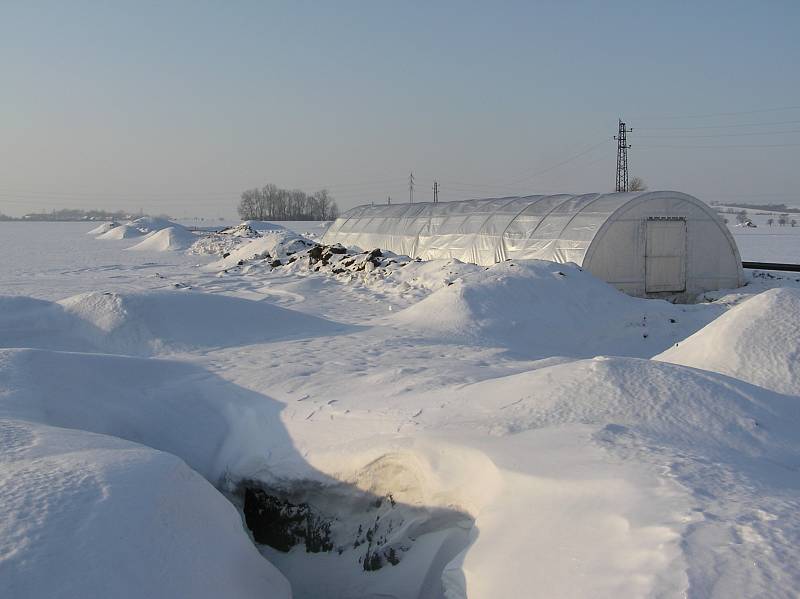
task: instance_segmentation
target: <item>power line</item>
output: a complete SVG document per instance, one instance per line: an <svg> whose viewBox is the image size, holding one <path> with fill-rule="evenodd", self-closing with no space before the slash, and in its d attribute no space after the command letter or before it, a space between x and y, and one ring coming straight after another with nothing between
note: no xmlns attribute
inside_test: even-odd
<svg viewBox="0 0 800 599"><path fill-rule="evenodd" d="M713 113L689 115L673 115L651 116L646 116L638 117L642 120L675 120L701 118L709 118L725 116L734 116L752 114L787 111L800 110L800 105L789 106L743 111Z"/></svg>
<svg viewBox="0 0 800 599"><path fill-rule="evenodd" d="M733 137L755 136L793 134L800 133L800 130L796 129L795 130L773 131L739 133L723 133L713 134L693 135L689 134L683 135L679 134L671 135L646 135L648 134L638 136L642 138L675 139L708 138Z"/></svg>
<svg viewBox="0 0 800 599"><path fill-rule="evenodd" d="M515 185L521 182L526 181L567 164L593 151L606 143L607 143L608 138L604 138L603 140L568 158L560 162L521 178L514 181L509 182L508 185Z"/></svg>
<svg viewBox="0 0 800 599"><path fill-rule="evenodd" d="M800 143L788 143L786 144L737 144L723 145L719 144L715 145L669 145L663 144L640 145L636 148L643 148L647 149L652 148L665 148L682 149L695 148L718 149L754 148L770 148L793 147L800 147Z"/></svg>
<svg viewBox="0 0 800 599"><path fill-rule="evenodd" d="M800 123L800 120L790 120L786 121L778 121L755 123L739 123L719 125L706 125L692 126L670 127L641 127L637 125L637 130L689 130L712 129L740 128L749 127L775 126Z"/></svg>

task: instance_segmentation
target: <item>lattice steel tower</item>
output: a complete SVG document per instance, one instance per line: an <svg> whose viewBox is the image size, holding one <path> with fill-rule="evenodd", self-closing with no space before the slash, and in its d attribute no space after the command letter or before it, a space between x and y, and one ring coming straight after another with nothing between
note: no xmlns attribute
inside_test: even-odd
<svg viewBox="0 0 800 599"><path fill-rule="evenodd" d="M613 139L617 140L617 155L616 178L616 184L615 191L620 192L628 191L628 165L627 150L631 147L626 140L626 134L633 129L626 129L626 125L620 118L619 122L618 133Z"/></svg>

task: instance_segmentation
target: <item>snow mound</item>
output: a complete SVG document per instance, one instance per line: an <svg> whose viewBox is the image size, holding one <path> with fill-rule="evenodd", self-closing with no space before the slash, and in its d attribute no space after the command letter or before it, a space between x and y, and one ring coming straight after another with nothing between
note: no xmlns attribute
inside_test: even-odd
<svg viewBox="0 0 800 599"><path fill-rule="evenodd" d="M123 353L143 354L263 343L281 339L324 335L343 330L344 327L319 318L270 304L226 296L185 291L174 291L124 295L94 292L78 295L58 302L66 311L88 325L81 332L99 347L114 349Z"/></svg>
<svg viewBox="0 0 800 599"><path fill-rule="evenodd" d="M731 450L783 461L787 450L792 455L787 464L800 456L800 402L786 396L714 373L706 373L681 366L643 359L598 357L593 359L564 363L510 376L472 384L458 390L460 409L475 410L473 417L493 435L505 435L545 427L577 424L616 428L620 433L627 427L661 444L690 449L694 452L719 455Z"/></svg>
<svg viewBox="0 0 800 599"><path fill-rule="evenodd" d="M246 226L254 230L259 232L276 231L283 231L288 230L283 226L272 222L253 220L249 220L247 221L243 221L240 226Z"/></svg>
<svg viewBox="0 0 800 599"><path fill-rule="evenodd" d="M97 239L106 240L117 240L133 238L142 236L143 232L136 227L129 224L124 224L110 229L98 236Z"/></svg>
<svg viewBox="0 0 800 599"><path fill-rule="evenodd" d="M225 257L204 267L205 270L214 271L219 271L234 267L249 261L258 260L279 260L283 262L293 255L315 244L288 230L283 229L279 230L262 232L262 236L254 239L232 251Z"/></svg>
<svg viewBox="0 0 800 599"><path fill-rule="evenodd" d="M112 293L93 292L77 295L54 303L28 298L0 298L0 347L31 347L77 351L98 351L138 355L149 355L166 352L198 350L268 342L281 339L321 336L343 331L348 327L327 320L270 304L220 295L175 290L123 295Z"/></svg>
<svg viewBox="0 0 800 599"><path fill-rule="evenodd" d="M166 219L148 216L143 216L130 222L130 225L138 229L143 233L149 233L169 228L180 229L186 230L186 228L179 224Z"/></svg>
<svg viewBox="0 0 800 599"><path fill-rule="evenodd" d="M144 251L169 251L184 250L190 247L199 238L185 228L167 227L146 236L142 241L128 249Z"/></svg>
<svg viewBox="0 0 800 599"><path fill-rule="evenodd" d="M106 233L112 229L120 226L119 223L111 221L103 223L87 232L86 235L92 235L97 236Z"/></svg>
<svg viewBox="0 0 800 599"><path fill-rule="evenodd" d="M718 374L655 361L630 358L597 358L552 366L437 393L434 402L450 402L459 413L443 413L433 427L456 434L460 427L473 426L496 438L493 462L515 474L475 523L479 533L461 563L470 596L525 596L530 588L548 588L547 596L687 596L687 589L702 589L702 596L758 597L768 587L770 596L790 597L795 592L800 574L794 564L798 539L796 470L800 455L800 403L794 398ZM565 553L579 560L580 566L571 576L562 561ZM608 452L593 464L585 455L598 447ZM626 467L643 468L639 474L608 466L621 458ZM628 570L631 560L644 554L652 557ZM512 483L528 470L533 476L516 487ZM658 481L647 478L661 472ZM551 552L554 544L564 551ZM626 478L621 490L619 476Z"/></svg>
<svg viewBox="0 0 800 599"><path fill-rule="evenodd" d="M286 240L294 239L296 235L287 231L284 227L261 221L245 221L238 225L229 227L217 232L209 232L196 239L188 251L194 254L215 254L225 258L252 240L260 237L265 234L287 232Z"/></svg>
<svg viewBox="0 0 800 599"><path fill-rule="evenodd" d="M256 230L252 228L246 223L244 223L226 228L218 232L219 235L226 235L236 237L254 238L259 236L259 234Z"/></svg>
<svg viewBox="0 0 800 599"><path fill-rule="evenodd" d="M269 455L297 454L280 421L279 413L282 406L267 396L244 389L191 364L171 360L29 349L0 349L0 418L17 419L118 437L178 456L209 481L220 484L228 474L239 477L254 476Z"/></svg>
<svg viewBox="0 0 800 599"><path fill-rule="evenodd" d="M90 231L90 234L98 233L98 239L111 240L117 240L138 237L171 228L176 231L187 232L189 231L183 226L165 219L154 217L144 216L131 221L122 225L107 223Z"/></svg>
<svg viewBox="0 0 800 599"><path fill-rule="evenodd" d="M573 356L590 357L599 354L627 355L650 357L684 337L687 325L692 332L705 324L719 312L706 308L702 310L697 306L676 306L663 301L638 299L627 296L574 265L532 260L507 262L466 274L453 281L391 318L391 322L426 336L464 343L497 346L527 357Z"/></svg>
<svg viewBox="0 0 800 599"><path fill-rule="evenodd" d="M138 597L167 598L186 596L201 598L226 597L248 598L292 596L287 580L259 554L243 530L236 509L206 481L176 457L112 437L12 420L0 420L0 576L6 597Z"/></svg>
<svg viewBox="0 0 800 599"><path fill-rule="evenodd" d="M778 392L800 396L800 289L786 288L776 288L757 295L732 309L693 335L654 358L658 360L723 373Z"/></svg>

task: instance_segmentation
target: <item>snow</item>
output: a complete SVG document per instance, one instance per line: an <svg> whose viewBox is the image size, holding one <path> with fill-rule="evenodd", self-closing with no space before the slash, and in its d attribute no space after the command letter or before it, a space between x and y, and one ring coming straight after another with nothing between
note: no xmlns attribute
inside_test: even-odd
<svg viewBox="0 0 800 599"><path fill-rule="evenodd" d="M637 299L625 295L574 265L534 260L530 261L509 261L469 274L445 286L398 314L393 321L423 335L475 345L479 344L502 347L529 358L541 358L553 356L593 356L603 352L618 355L651 356L685 336L686 326L699 328L716 315L715 311L691 306L676 306L667 302Z"/></svg>
<svg viewBox="0 0 800 599"><path fill-rule="evenodd" d="M458 394L481 404L493 433L512 443L496 442L499 458L511 462L512 482L492 504L485 521L482 512L476 517L477 539L466 555L467 588L479 596L511 596L526 588L544 588L553 596L677 596L705 586L718 586L716 593L698 593L702 596L755 596L768 586L776 596L790 596L796 569L778 559L764 559L763 553L784 547L785 538L798 539L795 525L765 524L756 513L762 509L774 520L788 518L796 500L789 481L770 489L770 500L747 488L766 486L760 473L746 471L748 462L776 464L769 474L780 481L780 470L796 461L798 412L793 402L744 387L729 389L728 382L680 371L654 368L652 362L627 359L556 366L502 381L482 383ZM719 535L714 546L714 566L688 557L704 551L700 535ZM729 541L736 538L739 526L751 528L763 536L745 547ZM731 573L746 571L750 578L731 583ZM615 465L612 455L624 460Z"/></svg>
<svg viewBox="0 0 800 599"><path fill-rule="evenodd" d="M107 292L91 292L70 297L55 303L28 298L0 297L0 347L39 347L77 351L95 351L140 355L262 343L282 338L326 335L347 328L313 316L302 314L263 302L254 302L232 297L198 293L186 289L124 295Z"/></svg>
<svg viewBox="0 0 800 599"><path fill-rule="evenodd" d="M81 597L94 596L170 598L179 596L204 597L290 597L289 585L282 575L259 556L241 527L237 511L210 484L174 456L112 437L53 427L19 420L1 419L0 430L4 450L0 454L0 576L5 597Z"/></svg>
<svg viewBox="0 0 800 599"><path fill-rule="evenodd" d="M109 240L115 240L128 239L143 236L154 235L157 240L149 245L138 244L137 249L154 249L158 251L164 251L168 249L185 249L190 234L186 228L178 224L162 218L143 216L121 225L114 223L106 223L91 230L88 234L96 234L98 239ZM170 230L170 234L162 235L157 234L165 230Z"/></svg>
<svg viewBox="0 0 800 599"><path fill-rule="evenodd" d="M163 230L168 228L177 229L185 229L185 227L164 218L148 216L143 216L133 220L129 224L138 229L145 234Z"/></svg>
<svg viewBox="0 0 800 599"><path fill-rule="evenodd" d="M739 248L742 260L746 261L800 264L800 227L782 226L776 224L780 213L758 212L748 209L748 217L756 227L736 227L735 215L724 213L720 215L728 219L728 226L736 241ZM792 213L788 218L800 221L800 214ZM771 217L775 222L771 226L766 223ZM732 208L737 211L742 209Z"/></svg>
<svg viewBox="0 0 800 599"><path fill-rule="evenodd" d="M111 228L97 237L98 239L107 240L115 240L128 239L142 236L143 234L141 230L134 226L129 224L125 224Z"/></svg>
<svg viewBox="0 0 800 599"><path fill-rule="evenodd" d="M85 234L89 235L98 236L108 232L108 231L121 225L118 223L112 221L103 223L92 229Z"/></svg>
<svg viewBox="0 0 800 599"><path fill-rule="evenodd" d="M277 231L286 230L287 228L280 223L267 221L248 220L242 222L242 225L245 225L256 231L260 232L271 231Z"/></svg>
<svg viewBox="0 0 800 599"><path fill-rule="evenodd" d="M656 359L722 373L783 393L800 395L800 310L800 289L780 288L766 291L734 308L698 332L658 355Z"/></svg>
<svg viewBox="0 0 800 599"><path fill-rule="evenodd" d="M218 271L237 266L240 261L259 259L269 257L285 261L288 256L312 245L297 234L287 230L277 229L262 231L262 236L250 241L230 252L228 256L207 266L208 270Z"/></svg>
<svg viewBox="0 0 800 599"><path fill-rule="evenodd" d="M699 303L680 305L628 297L574 266L535 261L501 263L488 269L450 260L423 262L389 254L334 254L324 261L312 259L313 244L289 230L261 230L258 237L234 237L229 256L148 249L130 253L131 240L94 241L85 224L1 223L0 374L0 585L16 596L288 596L287 577L294 597L397 597L793 597L800 583L800 501L796 473L800 457L800 412L797 357L800 281L755 273L743 288L705 294ZM259 489L288 505L305 506L334 549L316 553L299 544L287 552L252 542L243 526L247 489ZM365 572L365 561L382 567Z"/></svg>
<svg viewBox="0 0 800 599"><path fill-rule="evenodd" d="M148 235L140 242L128 249L142 251L168 251L185 250L191 246L197 240L197 236L183 228L167 227Z"/></svg>

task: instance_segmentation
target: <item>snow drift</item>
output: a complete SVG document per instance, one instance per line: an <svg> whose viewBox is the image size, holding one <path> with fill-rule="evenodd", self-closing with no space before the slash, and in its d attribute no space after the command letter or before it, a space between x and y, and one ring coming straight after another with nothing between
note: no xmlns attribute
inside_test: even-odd
<svg viewBox="0 0 800 599"><path fill-rule="evenodd" d="M797 494L795 473L800 455L800 404L796 399L721 375L655 361L630 358L598 358L552 366L465 386L419 400L428 412L432 403L449 403L453 408L432 415L427 427L451 439L464 430L482 431L493 440L481 443L500 471L505 484L476 515L477 538L460 563L470 596L531 596L530 589L547 589L546 596L684 596L693 590L703 597L760 596L768 587L770 596L789 597L795 592L800 573L789 556L800 539L796 518ZM605 448L606 454L592 457L592 449ZM576 561L574 568L564 561L565 553ZM657 482L647 478L661 472Z"/></svg>
<svg viewBox="0 0 800 599"><path fill-rule="evenodd" d="M759 294L732 309L693 335L655 357L655 359L722 373L783 393L800 395L800 289L776 288Z"/></svg>
<svg viewBox="0 0 800 599"><path fill-rule="evenodd" d="M114 223L106 223L90 231L89 234L98 234L97 239L110 240L118 240L139 237L167 229L173 229L176 236L184 232L188 233L187 229L181 225L165 219L154 217L144 216L121 225Z"/></svg>
<svg viewBox="0 0 800 599"><path fill-rule="evenodd" d="M184 596L203 598L231 597L253 599L262 597L289 598L291 594L287 580L258 553L242 528L237 511L218 491L174 456L112 437L12 420L1 419L0 428L3 449L0 453L0 576L5 597L67 597L170 598Z"/></svg>
<svg viewBox="0 0 800 599"><path fill-rule="evenodd" d="M232 384L193 365L170 360L26 349L0 349L0 418L17 419L118 437L178 456L208 480L218 484L229 471L241 476L253 476L264 467L264 460L271 455L284 455L288 464L298 456L279 419L281 405L268 397Z"/></svg>
<svg viewBox="0 0 800 599"><path fill-rule="evenodd" d="M573 356L586 357L602 354L626 355L650 357L684 337L687 323L696 331L719 312L698 306L677 306L663 301L638 299L627 296L574 265L532 260L528 261L508 261L467 274L396 315L392 320L395 324L412 329L427 337L437 337L458 342L500 346L527 357Z"/></svg>
<svg viewBox="0 0 800 599"><path fill-rule="evenodd" d="M130 225L138 229L145 234L169 228L181 229L186 230L186 228L179 224L163 218L147 216L143 216L131 221Z"/></svg>
<svg viewBox="0 0 800 599"><path fill-rule="evenodd" d="M184 250L190 247L199 238L183 227L167 227L148 235L140 242L128 249L132 250L147 251L169 251Z"/></svg>
<svg viewBox="0 0 800 599"><path fill-rule="evenodd" d="M276 231L282 231L287 230L286 227L276 223L265 221L251 220L247 220L242 222L240 226L247 226L252 229L259 232Z"/></svg>
<svg viewBox="0 0 800 599"><path fill-rule="evenodd" d="M128 224L124 224L119 226L111 228L97 237L97 239L106 240L117 240L133 238L142 236L143 232L134 226Z"/></svg>
<svg viewBox="0 0 800 599"><path fill-rule="evenodd" d="M79 351L98 351L138 355L150 355L156 353L207 349L270 342L280 339L311 337L345 332L349 327L317 317L273 305L264 301L258 302L227 296L178 290L128 294L93 292L78 295L53 303L31 298L0 297L0 347L27 347Z"/></svg>
<svg viewBox="0 0 800 599"><path fill-rule="evenodd" d="M108 232L112 229L120 226L119 223L111 221L103 223L97 226L86 233L87 235L91 235L98 236Z"/></svg>

